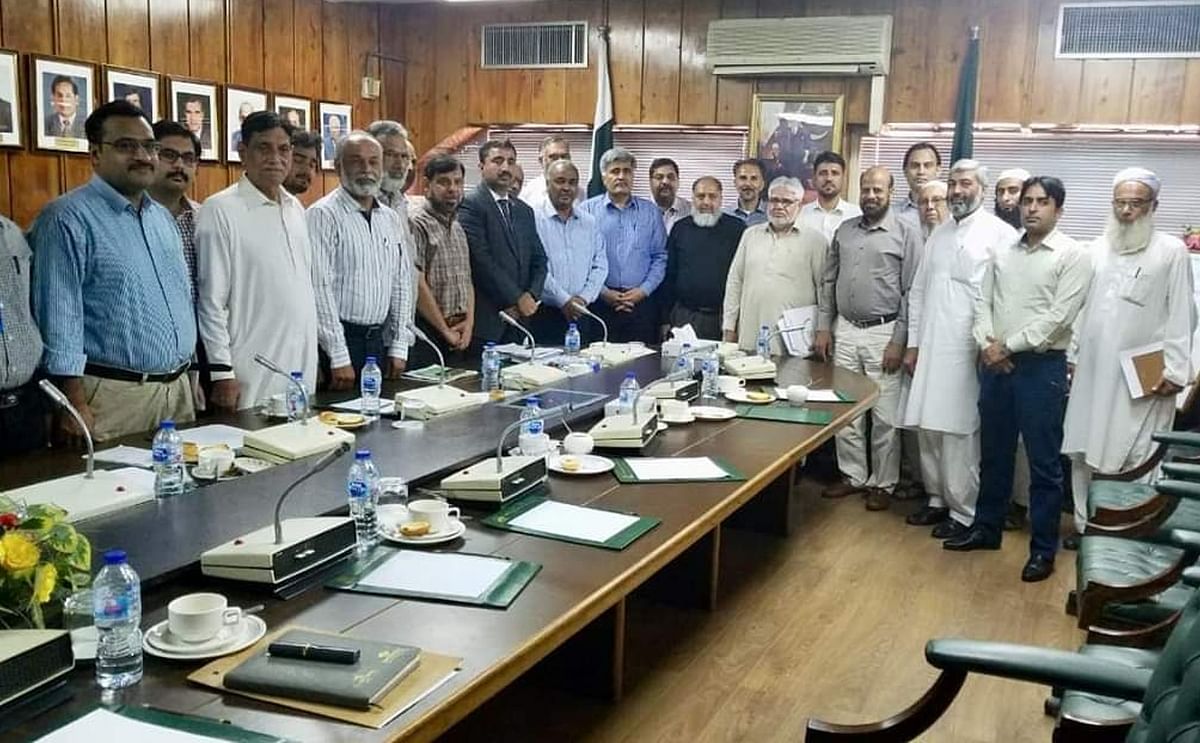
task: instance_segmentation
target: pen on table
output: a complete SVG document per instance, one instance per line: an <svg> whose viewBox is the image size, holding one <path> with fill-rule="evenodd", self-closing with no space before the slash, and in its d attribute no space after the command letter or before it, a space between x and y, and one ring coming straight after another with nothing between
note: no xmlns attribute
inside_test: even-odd
<svg viewBox="0 0 1200 743"><path fill-rule="evenodd" d="M360 654L360 649L302 643L276 641L269 644L268 651L271 656L351 665L358 662Z"/></svg>

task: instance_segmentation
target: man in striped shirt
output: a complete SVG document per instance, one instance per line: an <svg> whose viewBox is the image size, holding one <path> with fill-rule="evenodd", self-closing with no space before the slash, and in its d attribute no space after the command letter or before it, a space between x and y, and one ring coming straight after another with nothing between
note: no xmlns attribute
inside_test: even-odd
<svg viewBox="0 0 1200 743"><path fill-rule="evenodd" d="M121 99L99 107L84 123L94 170L93 179L46 205L29 234L34 253L33 305L45 344L43 365L88 424L94 438L101 441L153 429L161 420L190 421L195 415L186 371L196 343L196 325L182 242L169 210L147 196L160 146L143 111ZM59 419L58 430L70 443L81 443L82 432L68 415Z"/></svg>
<svg viewBox="0 0 1200 743"><path fill-rule="evenodd" d="M416 298L416 288L401 222L408 220L380 202L377 198L383 176L383 147L368 133L355 131L338 143L335 162L341 185L311 206L306 214L314 250L313 273L322 369L328 372L329 386L336 390L350 389L356 382L368 355L376 357L388 378L396 378L405 370ZM385 333L390 342L385 349Z"/></svg>

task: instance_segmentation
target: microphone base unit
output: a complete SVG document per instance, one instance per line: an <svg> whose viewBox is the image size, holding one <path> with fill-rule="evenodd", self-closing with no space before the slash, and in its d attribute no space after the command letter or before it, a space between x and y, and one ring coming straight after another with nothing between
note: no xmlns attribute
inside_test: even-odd
<svg viewBox="0 0 1200 743"><path fill-rule="evenodd" d="M352 433L321 422L314 416L305 425L297 421L277 425L246 433L244 441L244 447L287 461L299 459L333 450L344 442L353 446L356 437Z"/></svg>
<svg viewBox="0 0 1200 743"><path fill-rule="evenodd" d="M764 360L758 355L750 355L737 358L731 358L724 361L725 370L735 376L750 380L770 380L775 379L777 370L776 364L772 361Z"/></svg>
<svg viewBox="0 0 1200 743"><path fill-rule="evenodd" d="M399 393L395 397L423 403L424 407L413 412L412 417L422 419L428 419L481 406L485 403L478 394L474 394L455 387L445 386L428 386Z"/></svg>
<svg viewBox="0 0 1200 743"><path fill-rule="evenodd" d="M536 363L526 362L507 367L502 370L502 377L506 383L527 390L545 387L560 383L568 379L568 374L560 369L543 363Z"/></svg>
<svg viewBox="0 0 1200 743"><path fill-rule="evenodd" d="M95 470L93 478L87 478L83 473L70 475L25 486L5 493L12 500L29 504L54 504L66 510L68 521L75 522L107 514L154 500L154 474L142 468L129 467L112 470Z"/></svg>
<svg viewBox="0 0 1200 743"><path fill-rule="evenodd" d="M545 456L520 456L506 456L501 459L501 468L497 472L496 457L490 457L444 478L439 486L452 500L494 503L503 503L520 496L549 480Z"/></svg>
<svg viewBox="0 0 1200 743"><path fill-rule="evenodd" d="M655 437L658 431L658 417L655 413L639 415L638 423L634 423L632 414L624 413L605 417L588 432L593 438L596 447L610 449L641 449Z"/></svg>
<svg viewBox="0 0 1200 743"><path fill-rule="evenodd" d="M657 399L671 399L689 402L696 400L700 395L700 383L695 379L668 383L657 383L647 389L645 394Z"/></svg>
<svg viewBox="0 0 1200 743"><path fill-rule="evenodd" d="M282 520L284 541L279 544L275 543L274 526L270 525L210 549L201 555L201 571L207 576L276 586L294 581L300 577L346 555L357 546L354 520L348 517L307 517Z"/></svg>

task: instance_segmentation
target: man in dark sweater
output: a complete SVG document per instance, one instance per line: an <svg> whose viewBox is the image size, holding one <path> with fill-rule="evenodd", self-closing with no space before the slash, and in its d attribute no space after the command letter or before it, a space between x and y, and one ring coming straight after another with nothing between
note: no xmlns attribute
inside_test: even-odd
<svg viewBox="0 0 1200 743"><path fill-rule="evenodd" d="M720 340L722 312L727 275L745 226L741 219L722 213L722 184L717 178L704 175L693 184L693 210L691 215L680 220L672 227L667 244L668 259L665 279L660 290L662 314L662 334L665 338L671 328L690 323L699 338Z"/></svg>

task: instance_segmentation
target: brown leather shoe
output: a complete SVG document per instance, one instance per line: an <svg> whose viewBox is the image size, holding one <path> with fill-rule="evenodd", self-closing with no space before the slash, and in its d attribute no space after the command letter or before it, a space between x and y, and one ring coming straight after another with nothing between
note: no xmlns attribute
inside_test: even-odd
<svg viewBox="0 0 1200 743"><path fill-rule="evenodd" d="M846 481L844 481L824 489L820 495L824 498L834 499L847 497L847 496L866 492L867 488L863 486L858 486Z"/></svg>
<svg viewBox="0 0 1200 743"><path fill-rule="evenodd" d="M877 488L872 488L867 491L865 498L865 506L868 511L880 511L887 510L890 505L890 494L885 490Z"/></svg>

